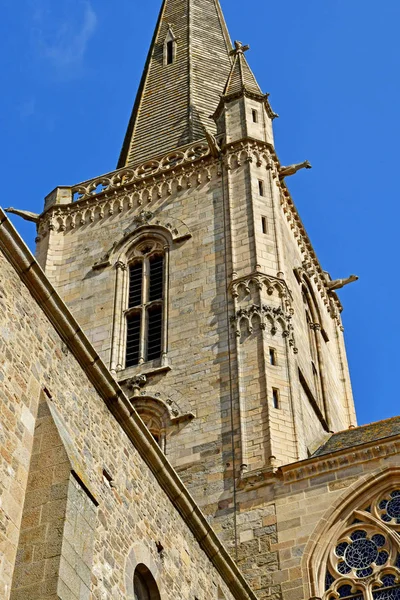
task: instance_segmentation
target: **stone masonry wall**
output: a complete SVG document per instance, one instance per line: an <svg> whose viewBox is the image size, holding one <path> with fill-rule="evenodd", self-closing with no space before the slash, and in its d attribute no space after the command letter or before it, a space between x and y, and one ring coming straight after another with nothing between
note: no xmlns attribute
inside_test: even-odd
<svg viewBox="0 0 400 600"><path fill-rule="evenodd" d="M109 598L116 600L127 597L127 586L132 577L132 553L135 546L135 556L146 556L156 576L163 598L217 598L217 593L224 593L226 598L233 598L224 583L165 494L148 468L85 376L74 358L68 351L5 258L0 254L0 346L2 359L0 365L2 427L0 496L1 500L0 581L2 599L9 599L19 537L29 464L31 460L34 428L41 389L46 389L78 456L83 477L90 487L90 493L98 502L91 581L91 597L97 600ZM112 487L103 477L105 468L113 481ZM165 550L159 554L156 545L159 541ZM25 537L30 526L27 520L24 525ZM66 593L59 598L75 597Z"/></svg>

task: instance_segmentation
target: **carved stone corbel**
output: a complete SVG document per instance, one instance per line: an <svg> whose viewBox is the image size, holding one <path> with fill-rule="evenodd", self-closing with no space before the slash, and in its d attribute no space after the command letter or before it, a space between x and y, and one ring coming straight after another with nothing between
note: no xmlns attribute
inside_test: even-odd
<svg viewBox="0 0 400 600"><path fill-rule="evenodd" d="M129 389L133 390L133 397L138 397L140 394L140 389L147 383L147 379L146 375L137 375L127 380L126 384Z"/></svg>

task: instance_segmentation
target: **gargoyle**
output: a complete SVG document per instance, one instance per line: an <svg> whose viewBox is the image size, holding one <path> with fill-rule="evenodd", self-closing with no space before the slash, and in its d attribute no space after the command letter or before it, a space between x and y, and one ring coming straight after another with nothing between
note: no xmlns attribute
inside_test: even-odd
<svg viewBox="0 0 400 600"><path fill-rule="evenodd" d="M203 129L208 143L211 155L215 158L217 158L220 156L221 150L215 137L208 131L204 125L203 124Z"/></svg>
<svg viewBox="0 0 400 600"><path fill-rule="evenodd" d="M358 280L358 276L354 275L352 275L346 279L339 279L327 282L327 286L329 290L330 291L334 291L340 289L349 284Z"/></svg>
<svg viewBox="0 0 400 600"><path fill-rule="evenodd" d="M14 214L23 218L24 220L36 223L38 223L40 215L39 214L28 211L16 209L10 207L4 210L8 213Z"/></svg>
<svg viewBox="0 0 400 600"><path fill-rule="evenodd" d="M282 179L288 176L294 175L295 174L300 170L306 168L304 169L309 169L313 168L309 161L305 161L303 162L298 164L294 164L289 166L283 167L280 168L279 174L279 178Z"/></svg>

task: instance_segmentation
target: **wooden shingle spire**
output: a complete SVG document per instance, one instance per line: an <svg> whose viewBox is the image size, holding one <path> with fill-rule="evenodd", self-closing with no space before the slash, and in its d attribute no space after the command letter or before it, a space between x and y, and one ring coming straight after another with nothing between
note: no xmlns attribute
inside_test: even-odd
<svg viewBox="0 0 400 600"><path fill-rule="evenodd" d="M231 42L218 0L164 0L156 28L119 160L118 167L137 164L169 152L204 137L203 125L213 131L214 124L209 117L214 113L232 68L233 61Z"/></svg>

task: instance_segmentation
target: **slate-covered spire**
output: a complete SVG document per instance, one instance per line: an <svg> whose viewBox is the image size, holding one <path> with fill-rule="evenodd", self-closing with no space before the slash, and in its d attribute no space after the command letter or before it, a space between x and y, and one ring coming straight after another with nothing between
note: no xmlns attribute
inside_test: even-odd
<svg viewBox="0 0 400 600"><path fill-rule="evenodd" d="M231 42L218 0L163 0L162 6L120 157L118 167L139 163L174 150L179 147L205 137L202 124L213 132L214 124L210 117L215 111L232 67Z"/></svg>
<svg viewBox="0 0 400 600"><path fill-rule="evenodd" d="M234 57L231 70L223 92L224 96L244 91L262 95L262 92L245 58L244 54L249 48L249 46L243 46L241 42L235 40L235 47L230 54Z"/></svg>

